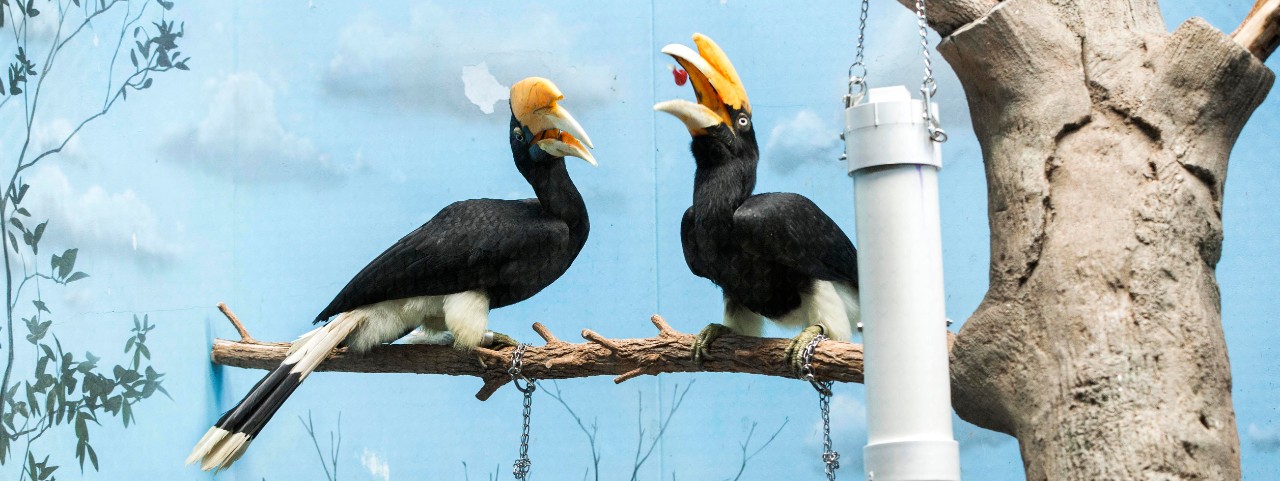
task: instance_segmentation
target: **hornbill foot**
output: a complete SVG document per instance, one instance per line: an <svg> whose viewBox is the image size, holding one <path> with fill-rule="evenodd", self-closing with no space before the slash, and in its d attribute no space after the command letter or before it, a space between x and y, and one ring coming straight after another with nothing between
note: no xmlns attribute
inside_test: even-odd
<svg viewBox="0 0 1280 481"><path fill-rule="evenodd" d="M505 347L514 348L518 346L519 342L507 335L494 331L485 331L484 337L482 338L481 347L484 347L496 350L500 350Z"/></svg>
<svg viewBox="0 0 1280 481"><path fill-rule="evenodd" d="M710 345L723 334L734 332L724 324L712 323L700 331L692 345L692 359L695 365L701 366L704 359L709 358L708 354Z"/></svg>
<svg viewBox="0 0 1280 481"><path fill-rule="evenodd" d="M791 339L786 351L787 358L793 371L799 377L803 377L804 357L804 352L806 348L813 339L825 332L822 326L818 325L812 325L801 331L798 335Z"/></svg>

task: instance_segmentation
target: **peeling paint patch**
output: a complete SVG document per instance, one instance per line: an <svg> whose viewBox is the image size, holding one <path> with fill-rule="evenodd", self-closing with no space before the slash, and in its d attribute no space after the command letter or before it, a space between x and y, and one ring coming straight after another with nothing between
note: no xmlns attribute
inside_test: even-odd
<svg viewBox="0 0 1280 481"><path fill-rule="evenodd" d="M509 87L502 85L490 72L486 61L477 65L463 66L461 76L464 86L464 92L467 98L485 114L492 114L495 110L495 106L498 102L509 98Z"/></svg>

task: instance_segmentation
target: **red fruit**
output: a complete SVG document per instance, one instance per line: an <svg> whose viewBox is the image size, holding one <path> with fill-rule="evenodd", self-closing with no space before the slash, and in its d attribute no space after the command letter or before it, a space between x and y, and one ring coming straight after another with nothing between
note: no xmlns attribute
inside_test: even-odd
<svg viewBox="0 0 1280 481"><path fill-rule="evenodd" d="M688 73L682 69L676 68L672 70L672 71L675 82L677 86L683 86L687 82L688 78Z"/></svg>

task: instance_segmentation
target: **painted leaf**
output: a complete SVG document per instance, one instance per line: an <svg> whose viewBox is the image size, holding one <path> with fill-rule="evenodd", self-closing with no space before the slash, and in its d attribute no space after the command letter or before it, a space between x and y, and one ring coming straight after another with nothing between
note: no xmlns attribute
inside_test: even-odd
<svg viewBox="0 0 1280 481"><path fill-rule="evenodd" d="M58 277L63 278L67 277L71 272L76 260L78 249L74 248L65 251L62 255L62 263L58 266L59 270L59 274Z"/></svg>
<svg viewBox="0 0 1280 481"><path fill-rule="evenodd" d="M88 445L88 443L84 443L84 449L88 449L88 462L93 463L93 471L97 471L97 454L91 445Z"/></svg>

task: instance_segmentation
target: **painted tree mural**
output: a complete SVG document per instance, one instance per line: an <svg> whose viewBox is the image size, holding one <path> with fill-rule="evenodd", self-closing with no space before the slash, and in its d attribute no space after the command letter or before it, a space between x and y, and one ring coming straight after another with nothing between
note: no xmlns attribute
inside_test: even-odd
<svg viewBox="0 0 1280 481"><path fill-rule="evenodd" d="M21 146L5 160L12 170L0 204L6 234L0 237L5 268L5 305L2 346L4 366L0 389L0 465L19 465L18 480L53 480L59 467L49 454L72 448L82 471L86 464L96 470L100 462L92 435L94 428L114 417L127 427L136 422L136 405L158 393L168 395L163 386L163 375L151 365L147 336L155 327L147 316L133 316L129 336L123 339L124 360L113 366L97 355L60 342L54 328L55 314L45 300L46 292L85 279L89 274L77 269L78 248L53 252L43 243L47 229L56 229L39 210L23 202L42 186L25 183L23 175L39 164L55 161L77 134L125 102L130 94L151 88L158 75L174 70L187 70L189 58L182 55L178 45L184 34L183 24L165 17L174 4L168 1L86 0L0 0L0 52L10 62L0 87L0 116L24 128ZM80 65L70 62L72 52L103 36L107 31L116 48L97 51L111 54L105 71L85 70L101 79L106 91L101 103L46 149L34 138L42 124L52 121L43 111L50 98L91 93L50 90L52 76L80 74ZM62 429L74 433L74 446L57 445L46 436Z"/></svg>

